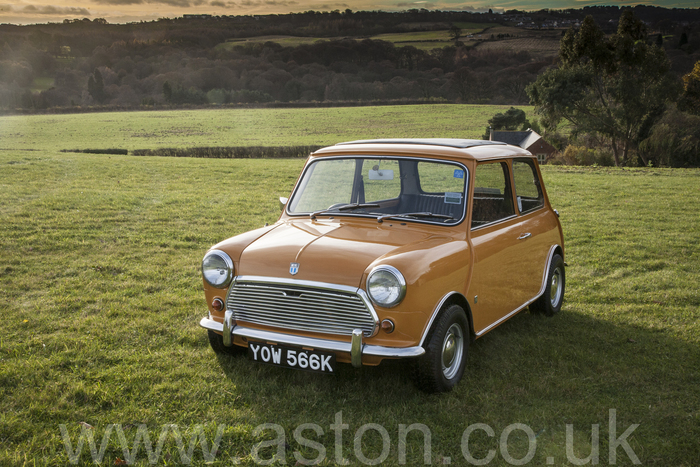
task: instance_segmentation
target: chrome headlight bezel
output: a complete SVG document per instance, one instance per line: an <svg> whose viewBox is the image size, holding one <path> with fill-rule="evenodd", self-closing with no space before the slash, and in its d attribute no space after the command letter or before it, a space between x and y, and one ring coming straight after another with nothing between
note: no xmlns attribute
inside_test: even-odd
<svg viewBox="0 0 700 467"><path fill-rule="evenodd" d="M381 307L386 308L392 308L401 303L406 294L406 282L404 277L398 269L392 266L386 265L380 265L371 270L368 276L366 286L366 291L372 302ZM387 292L386 288L391 288L392 290ZM383 285L377 281L384 281Z"/></svg>
<svg viewBox="0 0 700 467"><path fill-rule="evenodd" d="M220 250L210 250L204 257L202 261L202 275L206 283L215 288L223 289L229 285L234 276L234 267L233 262L229 256L224 252ZM218 262L218 266L215 262L214 261Z"/></svg>

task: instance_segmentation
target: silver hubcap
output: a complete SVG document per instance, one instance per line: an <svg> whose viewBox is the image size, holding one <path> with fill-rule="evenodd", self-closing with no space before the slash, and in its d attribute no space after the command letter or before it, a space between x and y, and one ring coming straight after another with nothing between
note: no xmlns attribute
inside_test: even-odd
<svg viewBox="0 0 700 467"><path fill-rule="evenodd" d="M552 275L550 287L550 299L552 307L556 308L560 302L563 289L562 286L562 273L560 268L557 268Z"/></svg>
<svg viewBox="0 0 700 467"><path fill-rule="evenodd" d="M458 371L463 357L464 345L464 336L461 328L457 323L453 323L450 327L445 335L442 348L442 367L443 375L448 379L454 378Z"/></svg>

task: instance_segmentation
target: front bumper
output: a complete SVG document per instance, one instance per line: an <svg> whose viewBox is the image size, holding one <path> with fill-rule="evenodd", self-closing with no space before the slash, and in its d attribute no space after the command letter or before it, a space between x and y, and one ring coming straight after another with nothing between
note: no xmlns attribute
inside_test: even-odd
<svg viewBox="0 0 700 467"><path fill-rule="evenodd" d="M200 326L206 329L223 333L224 344L228 346L232 345L232 336L239 336L245 338L301 347L309 347L314 349L335 352L343 352L351 354L351 362L354 367L361 367L363 355L387 358L408 358L419 357L425 353L424 347L418 346L402 348L387 347L367 344L362 341L363 335L361 330L354 330L350 342L337 341L333 340L298 336L277 332L267 331L236 325L232 318L231 312L227 311L223 323L213 320L210 316L201 319Z"/></svg>

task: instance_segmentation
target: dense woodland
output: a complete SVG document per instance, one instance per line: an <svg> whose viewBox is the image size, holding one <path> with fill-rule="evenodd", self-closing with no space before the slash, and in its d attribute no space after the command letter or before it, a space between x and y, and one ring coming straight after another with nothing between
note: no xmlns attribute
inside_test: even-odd
<svg viewBox="0 0 700 467"><path fill-rule="evenodd" d="M446 30L456 23L506 23L519 16L527 16L534 24L545 25L548 21L580 19L591 14L604 32L614 32L621 11L616 7L597 7L578 10L529 12L473 13L412 10L400 13L336 11L250 17L191 17L130 24L110 24L100 19L67 20L62 23L24 26L0 25L0 109L6 111L81 111L97 108L128 108L200 105L285 103L300 105L356 102L439 101L473 103L528 104L525 87L558 61L555 52L549 57L527 51L501 51L479 47L480 43L455 43L431 51L366 38L379 33L406 33L428 30ZM634 14L648 24L649 39L664 47L678 81L700 58L700 9L682 10L637 6ZM290 35L333 39L287 48L273 42L253 43L221 47L228 40L269 35ZM486 30L483 41L500 40Z"/></svg>

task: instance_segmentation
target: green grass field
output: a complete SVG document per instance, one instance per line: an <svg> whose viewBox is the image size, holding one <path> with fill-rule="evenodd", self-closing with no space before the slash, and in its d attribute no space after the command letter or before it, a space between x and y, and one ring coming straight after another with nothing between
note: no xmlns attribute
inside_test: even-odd
<svg viewBox="0 0 700 467"><path fill-rule="evenodd" d="M381 40L393 43L398 47L410 45L425 50L444 47L452 44L448 29L433 31L419 31L413 32L380 34L368 37L373 40ZM272 35L240 39L233 39L218 45L217 48L228 49L247 43L257 43L274 42L286 47L293 47L310 44L323 40L339 40L345 37L327 38ZM462 29L463 41L468 41L467 36L471 34L479 34L486 29L499 25L495 23L454 23ZM363 38L353 38L359 41Z"/></svg>
<svg viewBox="0 0 700 467"><path fill-rule="evenodd" d="M59 115L0 116L0 150L57 150L118 148L131 150L169 147L178 148L195 147L328 145L347 140L386 137L440 137L481 138L489 119L495 114L507 110L510 106L442 105L423 105L294 109L239 109L124 112ZM532 107L521 106L528 113Z"/></svg>
<svg viewBox="0 0 700 467"><path fill-rule="evenodd" d="M296 47L302 45L307 45L312 44L318 41L329 40L334 40L324 38L312 37L288 36L284 35L269 35L265 36L258 36L249 38L231 39L216 46L217 49L230 50L237 46L243 45L246 43L257 43L274 42L285 47ZM342 38L334 38L338 40Z"/></svg>
<svg viewBox="0 0 700 467"><path fill-rule="evenodd" d="M543 176L553 205L560 211L567 246L567 290L563 311L552 319L523 312L471 345L464 379L452 393L428 396L412 387L406 365L397 362L357 370L345 365L332 377L257 365L244 359L214 355L198 322L205 312L199 267L206 248L222 239L275 221L278 215L277 197L289 194L303 160L203 160L57 153L64 145L114 145L87 134L68 139L58 128L79 117L135 132L132 122L119 122L120 114L55 117L55 125L42 128L57 137L51 142L34 123L34 139L21 148L0 150L0 306L3 322L0 335L0 465L70 465L65 440L73 453L81 433L93 436L97 458L104 438L102 465L117 465L133 456L136 465L151 465L143 444L135 452L134 441L146 432L155 451L164 426L170 425L154 463L179 466L200 429L210 451L219 429L220 442L216 456L203 455L200 443L192 451L191 465L259 465L279 453L288 465L303 465L316 458L323 465L337 465L338 456L360 466L381 459L383 465L424 464L424 433L430 433L430 464L468 465L464 453L489 465L578 465L598 447L598 464L614 465L631 465L636 458L645 466L697 466L700 462L700 316L699 267L700 170L543 167ZM326 135L322 126L315 130L317 141L352 139L366 134ZM86 441L79 458L81 465L95 465ZM268 133L293 134L268 122ZM171 144L179 138L164 131L162 144ZM5 139L2 146L18 146L24 138ZM413 427L401 446L401 432ZM26 132L15 120L13 132ZM299 138L314 137L308 121L308 132Z"/></svg>
<svg viewBox="0 0 700 467"><path fill-rule="evenodd" d="M38 92L45 91L49 89L54 86L54 78L41 77L39 78L35 78L32 85L31 90L33 92Z"/></svg>

